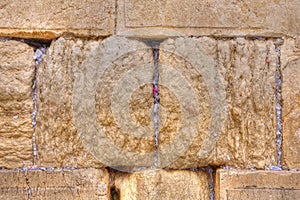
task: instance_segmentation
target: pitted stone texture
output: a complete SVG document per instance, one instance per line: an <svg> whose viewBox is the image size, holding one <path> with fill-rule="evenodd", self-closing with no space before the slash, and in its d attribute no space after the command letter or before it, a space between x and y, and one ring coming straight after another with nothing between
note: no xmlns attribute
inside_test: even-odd
<svg viewBox="0 0 300 200"><path fill-rule="evenodd" d="M160 77L159 86L161 101L159 112L159 137L158 166L178 169L211 165L228 165L248 168L253 167L260 168L269 167L276 164L275 132L276 128L274 107L275 103L275 81L274 76L277 58L272 40L248 40L241 38L235 40L219 41L209 38L181 38L165 40L160 46L160 56L159 63ZM102 164L122 170L130 171L131 167L149 167L154 165L155 157L154 153L153 106L151 83L153 78L154 62L151 48L142 42L124 37L114 36L101 42L95 42L66 40L62 38L53 43L38 75L39 91L37 142L40 160L40 164L50 166L104 166Z"/></svg>
<svg viewBox="0 0 300 200"><path fill-rule="evenodd" d="M276 152L275 139L276 135L275 96L275 73L277 58L272 40L248 40L240 38L235 40L221 41L203 37L205 38L188 38L169 39L160 44L160 57L161 73L161 84L169 89L166 93L160 92L162 108L167 111L172 109L173 116L166 112L159 116L175 123L161 123L162 128L159 135L169 135L170 144L174 146L177 152L181 152L169 167L177 169L211 165L227 165L246 168L254 167L259 168L269 167L276 164ZM179 74L171 79L164 75L164 70L174 71ZM186 127L190 127L196 125L196 130L189 131L189 134L183 134ZM190 116L187 121L183 120L184 115ZM170 100L169 94L177 97ZM178 90L174 90L174 85L178 85ZM193 113L197 113L198 117L193 117ZM159 144L164 144L161 138ZM182 93L180 87L185 89ZM170 107L177 104L180 106ZM158 148L164 149L163 145ZM186 99L180 101L177 99Z"/></svg>
<svg viewBox="0 0 300 200"><path fill-rule="evenodd" d="M152 90L153 58L151 48L139 41L116 37L113 37L103 41L67 40L63 38L54 41L49 49L46 57L38 72L38 105L37 128L37 145L39 157L39 164L43 166L64 166L80 167L125 166L124 171L129 167L152 166L154 158L154 135L152 115L153 108L152 97Z"/></svg>
<svg viewBox="0 0 300 200"><path fill-rule="evenodd" d="M32 139L33 129L31 115L33 108L33 91L32 87L35 69L33 56L34 52L33 48L23 43L10 40L12 41L6 41L0 42L0 167L11 168L21 167L32 164L33 157L32 156Z"/></svg>
<svg viewBox="0 0 300 200"><path fill-rule="evenodd" d="M120 194L120 199L125 200L129 199L132 200L162 200L160 199L170 200L174 199L183 200L187 199L192 200L203 200L209 199L209 193L207 173L200 171L197 172L193 171L175 171L153 170L145 170L147 171L138 172L130 174L125 174L117 176L115 181L115 185Z"/></svg>
<svg viewBox="0 0 300 200"><path fill-rule="evenodd" d="M82 167L100 167L102 166L83 146L74 124L72 106L73 99L74 75L82 66L82 62L85 56L100 44L101 41L70 40L59 38L58 40L53 41L42 64L39 67L37 77L38 96L37 101L37 108L38 112L37 117L36 142L38 150L38 155L39 165L49 167L59 167L63 166Z"/></svg>
<svg viewBox="0 0 300 200"><path fill-rule="evenodd" d="M300 58L300 46L297 46L297 40L293 39L286 39L281 49L281 53L282 57L281 61L282 73L282 97L283 101L282 108L283 130L283 159L284 167L291 169L292 168L300 169L300 126L299 122L300 118Z"/></svg>
<svg viewBox="0 0 300 200"><path fill-rule="evenodd" d="M56 38L65 33L68 34L74 34L78 36L83 36L94 37L113 34L114 25L114 1L82 1L78 0L66 1L51 0L43 1L28 0L22 1L20 0L12 2L8 0L0 1L0 14L1 18L0 27L0 36L6 36L36 38L49 39Z"/></svg>
<svg viewBox="0 0 300 200"><path fill-rule="evenodd" d="M74 117L78 131L86 148L100 161L108 166L128 171L128 167L149 167L154 165L154 132L153 117L152 83L154 67L153 60L152 49L143 42L123 37L113 36L103 41L101 45L88 56L83 68L76 76L74 91ZM119 168L121 166L126 168Z"/></svg>
<svg viewBox="0 0 300 200"><path fill-rule="evenodd" d="M240 1L232 0L228 1L224 0L198 1L189 0L185 1L175 0L163 0L159 1L155 0L144 1L126 0L118 0L118 13L117 34L136 35L147 37L153 36L176 35L192 35L196 36L207 35L227 36L238 35L258 35L262 36L295 35L299 35L300 29L299 20L300 22L300 2L297 0L290 0L283 2L276 0L265 0L261 1L253 0Z"/></svg>
<svg viewBox="0 0 300 200"><path fill-rule="evenodd" d="M225 170L221 169L217 171L215 188L216 200L233 200L240 199L238 200L259 199L290 200L299 199L300 193L300 172L284 171L263 171L235 170Z"/></svg>
<svg viewBox="0 0 300 200"><path fill-rule="evenodd" d="M0 198L4 200L13 199L19 200L28 199L94 199L109 200L109 191L108 187L109 183L109 175L106 170L86 169L80 169L82 170L66 171L59 170L51 171L0 171Z"/></svg>

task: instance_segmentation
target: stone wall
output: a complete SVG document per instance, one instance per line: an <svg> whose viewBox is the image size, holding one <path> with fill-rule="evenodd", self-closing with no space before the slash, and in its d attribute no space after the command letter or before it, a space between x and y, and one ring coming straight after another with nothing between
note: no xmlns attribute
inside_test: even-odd
<svg viewBox="0 0 300 200"><path fill-rule="evenodd" d="M17 0L13 1L0 1L0 199L105 199L110 200L143 199L208 199L212 200L257 199L299 199L300 194L300 0L191 1L165 0L137 1L133 0L99 1L51 1Z"/></svg>

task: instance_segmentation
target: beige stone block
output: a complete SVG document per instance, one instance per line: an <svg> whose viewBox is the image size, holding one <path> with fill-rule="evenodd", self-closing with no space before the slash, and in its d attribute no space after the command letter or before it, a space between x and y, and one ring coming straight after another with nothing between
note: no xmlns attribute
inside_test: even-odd
<svg viewBox="0 0 300 200"><path fill-rule="evenodd" d="M65 171L60 170L50 171L37 171L33 170L27 171L1 171L0 176L0 198L3 199L104 199L109 200L109 175L106 170L86 169L79 169L81 170Z"/></svg>
<svg viewBox="0 0 300 200"><path fill-rule="evenodd" d="M206 173L201 171L196 172L192 171L176 171L154 170L147 170L145 171L137 172L130 174L123 174L116 177L115 184L117 191L119 191L120 199L125 200L129 199L132 200L146 200L150 199L153 200L157 199L158 200L162 199L169 200L175 199L179 200L181 199L200 200L209 199L209 191L208 178Z"/></svg>
<svg viewBox="0 0 300 200"><path fill-rule="evenodd" d="M23 43L11 40L12 41L1 41L0 44L0 167L11 168L21 167L32 164L33 157L32 156L32 139L33 129L31 115L33 108L33 91L32 87L35 69L33 56L34 54L33 48Z"/></svg>
<svg viewBox="0 0 300 200"><path fill-rule="evenodd" d="M217 171L216 178L215 192L217 200L233 200L238 199L242 200L251 199L266 199L279 200L283 199L290 200L298 199L300 195L300 172L292 171L265 171L233 170L225 170L221 169Z"/></svg>
<svg viewBox="0 0 300 200"><path fill-rule="evenodd" d="M38 105L37 128L37 144L39 156L39 164L43 166L56 166L91 167L112 166L139 167L152 166L154 158L154 134L152 116L152 87L153 61L151 49L145 44L141 42L124 38L113 37L103 41L90 41L66 39L61 38L53 42L38 73Z"/></svg>
<svg viewBox="0 0 300 200"><path fill-rule="evenodd" d="M300 169L300 122L299 124L300 116L300 80L299 82L300 74L300 48L297 44L297 40L293 39L286 39L282 47L282 97L283 101L282 106L283 133L283 161L284 167L289 168L293 168Z"/></svg>
<svg viewBox="0 0 300 200"><path fill-rule="evenodd" d="M222 36L245 35L273 36L288 35L299 35L300 29L299 20L300 22L300 2L296 0L281 1L277 0L265 0L261 1L253 0L240 1L232 0L228 1L224 0L196 1L192 0L183 1L177 0L164 0L160 1L154 0L145 1L125 0L118 0L118 13L117 34L143 36L141 37L171 35L191 35L198 36L209 35Z"/></svg>
<svg viewBox="0 0 300 200"><path fill-rule="evenodd" d="M14 1L5 0L0 2L0 14L1 18L0 27L0 35L4 36L23 37L34 38L51 39L56 38L63 34L73 34L79 36L95 37L109 35L113 33L114 25L114 9L115 5L114 1L80 1L80 0L64 1L53 0L41 1L30 0L20 1L22 0Z"/></svg>
<svg viewBox="0 0 300 200"><path fill-rule="evenodd" d="M38 74L38 98L37 141L40 164L48 166L100 167L104 165L127 171L156 165L161 168L168 167L178 169L211 165L227 165L246 168L254 167L261 168L273 166L277 164L275 141L276 134L275 101L275 72L277 57L272 40L248 40L241 38L234 40L222 41L209 38L176 38L165 40L159 47L159 69L160 75L159 86L160 100L159 113L159 141L158 154L155 153L152 84L154 69L154 62L151 48L141 41L118 36L114 36L101 41L85 41L60 38L52 44Z"/></svg>
<svg viewBox="0 0 300 200"><path fill-rule="evenodd" d="M277 60L273 40L248 40L240 38L235 40L222 41L204 37L202 38L187 38L169 39L160 44L160 82L162 86L160 91L162 112L160 116L159 151L159 166L168 166L175 169L211 165L226 165L247 168L253 167L260 168L275 165L277 160L275 142L276 133L275 98L275 72Z"/></svg>
<svg viewBox="0 0 300 200"><path fill-rule="evenodd" d="M37 77L38 96L37 101L37 108L38 112L37 117L36 140L38 151L38 155L39 165L49 167L59 167L63 166L84 167L91 166L98 167L102 166L89 154L82 145L80 137L76 133L76 129L73 120L72 106L74 78L74 73L82 67L81 63L85 54L93 50L101 41L68 40L61 38L52 43L43 62L39 67Z"/></svg>

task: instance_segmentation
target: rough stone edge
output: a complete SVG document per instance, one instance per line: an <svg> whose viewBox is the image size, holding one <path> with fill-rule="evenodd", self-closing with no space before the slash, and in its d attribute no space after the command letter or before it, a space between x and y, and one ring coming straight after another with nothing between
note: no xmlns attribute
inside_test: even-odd
<svg viewBox="0 0 300 200"><path fill-rule="evenodd" d="M114 31L112 26L111 30L88 30L82 29L78 30L74 29L58 30L52 29L54 30L36 29L14 29L0 28L0 37L13 37L20 38L35 39L52 40L60 37L64 37L69 36L81 38L101 38L108 37L114 34Z"/></svg>
<svg viewBox="0 0 300 200"><path fill-rule="evenodd" d="M215 191L216 191L215 195L215 199L218 200L225 200L227 196L227 191L229 188L225 186L227 185L222 185L221 176L221 174L225 175L228 178L233 175L240 176L251 173L252 174L272 174L276 176L284 175L285 177L289 175L298 174L299 174L300 177L300 171L279 171L261 170L257 170L237 169L219 169L216 171L216 175L214 183L215 185ZM242 182L239 187L239 189L243 188L247 188L247 185L243 185ZM300 189L300 185L294 185L297 186L293 189ZM249 185L255 185L255 183L249 181ZM227 180L225 184L230 185L230 181ZM257 190L261 187L256 187ZM235 190L235 187L231 188ZM281 189L284 187L280 187Z"/></svg>

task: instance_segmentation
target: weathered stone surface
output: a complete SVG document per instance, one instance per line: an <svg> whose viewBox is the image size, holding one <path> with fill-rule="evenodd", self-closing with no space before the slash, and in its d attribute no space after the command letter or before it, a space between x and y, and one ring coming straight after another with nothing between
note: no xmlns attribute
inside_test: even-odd
<svg viewBox="0 0 300 200"><path fill-rule="evenodd" d="M91 51L99 45L100 41L97 41L69 40L61 38L52 43L43 62L39 67L37 77L38 92L37 105L38 112L37 117L36 141L38 150L39 165L43 166L52 167L70 166L79 167L102 167L85 149L81 143L81 139L77 133L73 119L72 109L74 80L74 73L82 67L82 61L85 55Z"/></svg>
<svg viewBox="0 0 300 200"><path fill-rule="evenodd" d="M96 111L89 101L82 103L77 111L85 110L92 111L91 113L78 113L77 118L80 132L85 133L84 141L90 148L98 159L103 161L106 165L113 166L119 166L148 167L153 165L154 157L154 135L153 114L152 83L154 67L154 63L151 49L145 44L139 41L116 37L113 37L103 42L103 46L95 52L96 57L88 61L91 65L86 65L90 72L98 71L97 77L94 77L94 81L98 79L97 85L94 85L95 103ZM78 92L78 103L81 98L80 94L91 95L85 92L87 88L94 86L88 86L86 87L78 87L74 94ZM96 116L96 118L90 117L89 121L80 120L90 116ZM89 77L88 72L84 76ZM87 127L85 130L80 127ZM100 63L96 59L101 59Z"/></svg>
<svg viewBox="0 0 300 200"><path fill-rule="evenodd" d="M153 170L145 170L147 171L138 172L130 174L124 174L116 177L115 184L116 189L118 190L120 195L120 199L125 200L129 199L132 200L146 200L150 199L153 200L157 199L158 200L163 199L167 200L178 199L178 200L185 199L196 200L209 199L209 193L207 173L200 171L196 172L190 171L175 171Z"/></svg>
<svg viewBox="0 0 300 200"><path fill-rule="evenodd" d="M164 0L160 1L152 0L146 1L124 0L118 0L118 15L117 34L148 36L153 35L176 35L180 34L189 35L215 35L219 36L246 35L274 36L283 35L299 35L300 29L299 20L300 22L300 2L297 0L289 0L284 2L277 0L265 0L261 1L253 0L240 1L232 0L229 1L225 0L196 1L192 0L185 1L175 0Z"/></svg>
<svg viewBox="0 0 300 200"><path fill-rule="evenodd" d="M106 170L86 169L80 169L82 170L66 171L59 170L51 171L0 171L0 198L3 199L72 199L98 199L109 200L109 175Z"/></svg>
<svg viewBox="0 0 300 200"><path fill-rule="evenodd" d="M153 122L151 115L153 109L151 87L153 67L153 61L151 49L144 43L124 38L112 37L102 42L98 41L67 40L61 37L51 45L46 58L38 73L38 106L37 129L37 142L40 164L44 166L60 166L64 165L78 167L102 167L102 163L107 166L152 166L154 158L154 137Z"/></svg>
<svg viewBox="0 0 300 200"><path fill-rule="evenodd" d="M151 48L141 41L115 36L102 41L94 41L68 40L61 38L53 43L46 59L38 74L39 91L37 140L41 165L52 166L68 165L77 167L88 166L98 167L104 165L128 171L151 166L168 167L178 169L211 165L228 165L238 167L251 167L262 168L276 165L276 152L275 141L276 133L275 110L275 72L277 57L272 40L248 40L241 38L234 40L220 41L205 37L201 38L186 38L168 39L160 45L159 69L160 73L159 90L161 100L159 110L159 145L157 158L155 154L153 115L152 82L154 70L154 62Z"/></svg>
<svg viewBox="0 0 300 200"><path fill-rule="evenodd" d="M277 60L273 40L247 40L240 38L235 40L219 41L205 37L203 38L188 38L168 39L160 45L160 84L166 88L160 91L161 101L161 106L164 111L160 116L161 124L159 145L159 166L168 166L172 168L185 168L210 165L228 165L238 167L251 167L262 168L276 165L276 159L275 134L276 130L275 111L275 71Z"/></svg>
<svg viewBox="0 0 300 200"><path fill-rule="evenodd" d="M282 65L282 95L283 103L282 108L283 130L283 159L284 167L291 168L295 168L300 169L300 126L299 122L300 118L300 46L297 45L297 40L293 39L286 39L284 44L282 47L282 57L281 61Z"/></svg>
<svg viewBox="0 0 300 200"><path fill-rule="evenodd" d="M217 200L231 200L240 199L238 200L258 199L291 200L298 199L300 195L300 172L284 171L260 171L238 170L221 170L223 169L217 171L216 179L215 192Z"/></svg>
<svg viewBox="0 0 300 200"><path fill-rule="evenodd" d="M82 1L78 0L68 1L49 0L40 2L41 1L30 0L20 1L22 0L14 1L5 0L0 2L0 14L1 18L0 27L0 36L6 36L23 37L48 39L55 38L65 33L68 34L74 34L78 36L89 36L87 37L109 35L113 33L114 25L114 1Z"/></svg>
<svg viewBox="0 0 300 200"><path fill-rule="evenodd" d="M33 91L32 87L35 69L33 56L34 54L33 48L23 43L10 40L12 41L4 41L0 42L0 167L10 168L23 167L21 166L32 164L32 135L34 130L32 125L31 114L33 110Z"/></svg>

